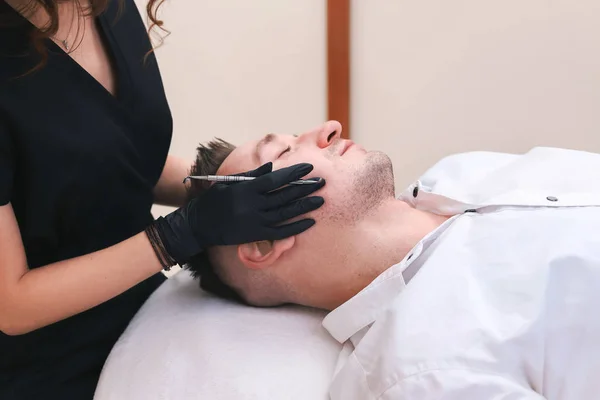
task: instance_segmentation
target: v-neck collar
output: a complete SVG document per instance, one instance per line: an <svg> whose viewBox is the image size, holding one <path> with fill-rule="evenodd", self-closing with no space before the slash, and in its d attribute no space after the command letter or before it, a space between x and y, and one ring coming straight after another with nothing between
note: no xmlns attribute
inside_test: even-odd
<svg viewBox="0 0 600 400"><path fill-rule="evenodd" d="M107 7L104 13L95 18L96 26L111 64L113 71L116 89L115 94L112 93L55 42L48 37L45 41L50 60L53 56L58 56L61 61L72 71L82 77L92 89L101 93L110 102L123 106L129 105L130 101L130 90L131 78L129 68L126 62L120 47L110 28L110 22L106 20L106 15L111 9L113 1L109 0ZM7 4L6 5L8 10L15 15L30 29L39 29L26 18Z"/></svg>

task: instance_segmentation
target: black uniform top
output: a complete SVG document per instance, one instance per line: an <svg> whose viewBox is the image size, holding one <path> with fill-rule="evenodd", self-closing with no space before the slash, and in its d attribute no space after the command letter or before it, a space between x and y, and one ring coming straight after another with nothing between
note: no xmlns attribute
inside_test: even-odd
<svg viewBox="0 0 600 400"><path fill-rule="evenodd" d="M48 64L39 71L14 80L38 63L35 54L29 50L27 31L34 28L23 18L21 27L0 27L0 205L12 204L20 228L29 267L34 268L106 248L139 233L152 221L153 189L163 169L172 136L172 120L156 61L153 55L144 60L150 44L143 22L133 0L127 0L121 15L117 0L111 0L108 10L98 20L101 33L116 67L118 94L116 98L49 39L46 43L50 52ZM141 305L165 278L158 274L123 294L93 309L22 336L10 336L0 333L0 399L91 399L102 366L113 345ZM4 1L0 0L0 14L12 13L20 18Z"/></svg>

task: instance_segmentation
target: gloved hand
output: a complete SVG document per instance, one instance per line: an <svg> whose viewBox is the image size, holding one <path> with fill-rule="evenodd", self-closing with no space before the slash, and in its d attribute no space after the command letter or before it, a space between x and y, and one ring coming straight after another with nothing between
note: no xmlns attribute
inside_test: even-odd
<svg viewBox="0 0 600 400"><path fill-rule="evenodd" d="M222 245L232 245L264 240L278 240L304 232L316 222L311 219L303 219L290 224L280 225L285 221L314 210L323 205L324 201L321 196L305 197L319 189L325 184L324 180L316 184L284 186L292 181L300 179L312 171L313 166L309 164L298 164L272 172L272 163L268 163L255 170L242 174L257 177L253 180L231 184L214 184L202 195L189 201L186 205L163 218L158 218L155 222L158 234L168 254L180 265L185 264L190 258L209 246Z"/></svg>

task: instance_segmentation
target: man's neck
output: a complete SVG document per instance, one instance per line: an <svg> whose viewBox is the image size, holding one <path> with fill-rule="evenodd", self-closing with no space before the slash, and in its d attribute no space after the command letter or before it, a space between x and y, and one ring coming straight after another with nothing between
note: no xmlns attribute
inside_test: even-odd
<svg viewBox="0 0 600 400"><path fill-rule="evenodd" d="M347 280L344 285L340 285L341 291L328 299L328 303L322 308L334 309L355 295L371 283L376 277L395 264L401 261L417 243L448 219L445 217L415 209L403 201L391 199L382 204L363 220L349 230L344 235L352 245L347 251L347 256L344 262L344 269L347 273Z"/></svg>

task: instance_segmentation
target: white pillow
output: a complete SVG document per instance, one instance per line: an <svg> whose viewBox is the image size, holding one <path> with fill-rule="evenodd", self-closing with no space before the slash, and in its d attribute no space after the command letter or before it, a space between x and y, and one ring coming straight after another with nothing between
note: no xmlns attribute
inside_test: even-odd
<svg viewBox="0 0 600 400"><path fill-rule="evenodd" d="M162 285L148 300L135 317L113 349L104 367L95 396L95 400L152 399L267 400L279 399L300 400L326 400L337 360L342 348L324 329L321 324L325 312L295 306L267 309L252 308L220 299L203 292L187 271L181 271Z"/></svg>

